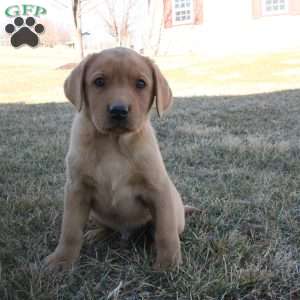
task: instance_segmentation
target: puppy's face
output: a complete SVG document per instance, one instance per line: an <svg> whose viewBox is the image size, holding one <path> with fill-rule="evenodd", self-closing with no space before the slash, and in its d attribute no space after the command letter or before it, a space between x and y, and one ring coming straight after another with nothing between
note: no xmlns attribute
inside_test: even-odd
<svg viewBox="0 0 300 300"><path fill-rule="evenodd" d="M153 88L152 69L145 59L132 51L123 51L125 50L113 50L104 51L96 56L88 66L85 77L85 90L87 103L92 120L96 128L102 132L116 132L135 131L141 126L147 115L153 100Z"/></svg>
<svg viewBox="0 0 300 300"><path fill-rule="evenodd" d="M95 128L100 132L105 134L110 133L120 134L139 130L142 126L148 115L148 114L155 97L158 113L161 115L164 110L166 110L171 103L172 95L166 80L155 65L148 59L129 49L123 48L114 48L105 50L98 54L90 55L75 68L65 82L65 93L68 99L76 106L79 111L85 106L85 110L88 114Z"/></svg>

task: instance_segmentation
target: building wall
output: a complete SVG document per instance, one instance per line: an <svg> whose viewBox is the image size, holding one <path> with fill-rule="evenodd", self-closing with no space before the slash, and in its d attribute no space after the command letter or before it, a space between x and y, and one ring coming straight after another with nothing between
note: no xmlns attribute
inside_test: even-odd
<svg viewBox="0 0 300 300"><path fill-rule="evenodd" d="M162 40L160 47L160 53L165 54L167 53L172 54L194 52L199 53L206 52L206 54L219 55L230 53L243 53L284 49L300 47L300 37L298 37L297 32L300 25L300 15L291 15L265 16L257 18L253 15L253 0L228 0L224 1L216 0L203 0L203 24L198 26L192 25L173 26L169 28L164 28Z"/></svg>

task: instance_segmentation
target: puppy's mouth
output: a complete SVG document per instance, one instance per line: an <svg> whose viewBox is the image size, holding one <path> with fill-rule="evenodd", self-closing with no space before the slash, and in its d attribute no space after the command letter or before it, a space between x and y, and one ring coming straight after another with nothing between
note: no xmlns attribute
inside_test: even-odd
<svg viewBox="0 0 300 300"><path fill-rule="evenodd" d="M96 121L95 118L92 118L92 124L93 122L95 128L99 133L106 134L123 135L121 134L132 133L138 131L141 126L140 122L134 122L129 118L128 118L124 120L113 120L109 118L108 118L103 122Z"/></svg>
<svg viewBox="0 0 300 300"><path fill-rule="evenodd" d="M106 132L119 135L127 133L132 131L132 130L126 127L110 127L104 130L106 131Z"/></svg>
<svg viewBox="0 0 300 300"><path fill-rule="evenodd" d="M105 125L103 129L103 130L108 133L117 134L119 135L135 131L135 130L128 121L129 120L124 120L120 121L110 120L106 127Z"/></svg>

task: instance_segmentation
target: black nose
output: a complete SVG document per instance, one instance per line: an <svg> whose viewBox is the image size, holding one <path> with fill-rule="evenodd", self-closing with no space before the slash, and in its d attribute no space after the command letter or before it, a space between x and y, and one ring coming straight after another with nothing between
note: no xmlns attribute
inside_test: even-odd
<svg viewBox="0 0 300 300"><path fill-rule="evenodd" d="M122 104L113 104L109 106L108 110L112 119L119 120L123 120L127 118L128 114L128 106L126 106Z"/></svg>

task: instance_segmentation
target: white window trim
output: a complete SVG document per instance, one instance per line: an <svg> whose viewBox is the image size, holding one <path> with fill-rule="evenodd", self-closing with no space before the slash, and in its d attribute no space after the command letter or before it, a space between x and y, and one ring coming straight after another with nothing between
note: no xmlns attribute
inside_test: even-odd
<svg viewBox="0 0 300 300"><path fill-rule="evenodd" d="M266 8L267 4L266 3L267 0L262 0L261 5L262 3L262 11L263 15L267 15L265 16L272 15L283 14L288 13L288 0L285 0L285 9L283 10L273 11L275 10L267 11Z"/></svg>
<svg viewBox="0 0 300 300"><path fill-rule="evenodd" d="M179 21L176 20L176 15L175 0L172 0L172 24L174 25L191 24L194 22L194 11L193 2L195 1L191 0L190 12L191 10L191 19L187 20Z"/></svg>

